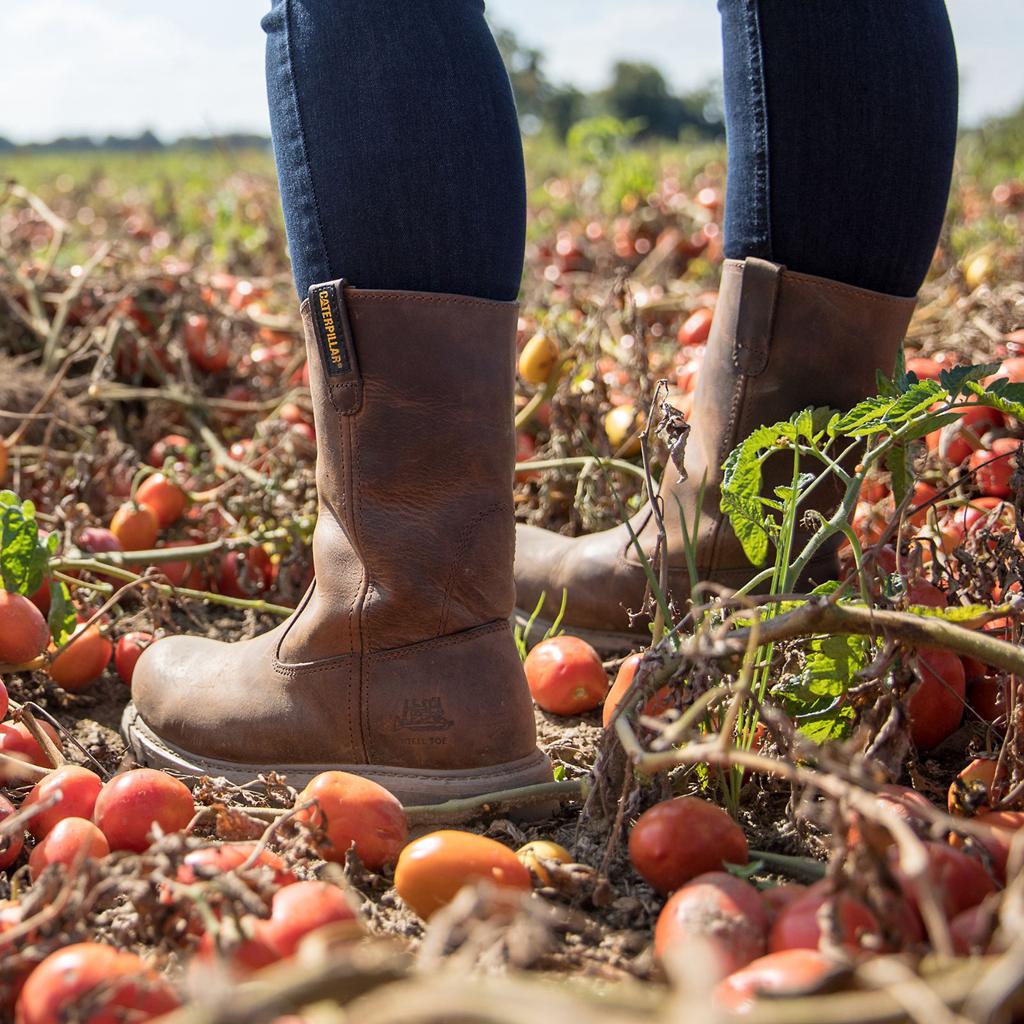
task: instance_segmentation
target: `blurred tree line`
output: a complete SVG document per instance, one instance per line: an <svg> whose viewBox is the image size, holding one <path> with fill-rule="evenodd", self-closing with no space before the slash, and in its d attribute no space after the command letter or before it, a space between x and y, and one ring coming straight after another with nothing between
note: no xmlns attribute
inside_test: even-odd
<svg viewBox="0 0 1024 1024"><path fill-rule="evenodd" d="M509 73L521 121L528 135L546 130L562 141L572 126L583 119L607 115L639 125L638 137L677 139L683 132L705 138L718 138L725 135L720 86L716 84L684 95L675 95L659 69L650 63L621 61L613 66L609 86L596 92L586 94L572 85L558 85L549 80L544 69L544 55L541 50L524 44L509 29L495 28L494 34Z"/></svg>

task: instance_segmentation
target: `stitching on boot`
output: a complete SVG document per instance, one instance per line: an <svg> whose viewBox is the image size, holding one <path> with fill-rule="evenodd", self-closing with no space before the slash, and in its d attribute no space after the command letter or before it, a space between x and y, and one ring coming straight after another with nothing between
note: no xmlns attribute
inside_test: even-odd
<svg viewBox="0 0 1024 1024"><path fill-rule="evenodd" d="M444 635L448 622L452 591L454 587L457 571L471 542L473 534L480 523L493 514L506 511L511 515L515 513L507 502L497 502L478 513L464 528L454 555L444 589L439 620L435 636L440 636Z"/></svg>
<svg viewBox="0 0 1024 1024"><path fill-rule="evenodd" d="M916 297L909 297L889 295L822 278L787 270L785 274L787 284L795 289L815 291L823 290L836 292L864 302L870 302L895 308L904 307L910 309L917 301Z"/></svg>
<svg viewBox="0 0 1024 1024"><path fill-rule="evenodd" d="M438 305L472 305L506 310L517 309L519 303L465 296L397 291L361 290L354 290L350 297L352 302L396 300L427 303Z"/></svg>
<svg viewBox="0 0 1024 1024"><path fill-rule="evenodd" d="M734 390L727 427L724 432L717 456L719 466L723 465L729 453L735 445L735 434L747 388L747 378L741 374ZM725 516L719 511L714 523L707 563L705 567L709 574L713 573L721 542Z"/></svg>

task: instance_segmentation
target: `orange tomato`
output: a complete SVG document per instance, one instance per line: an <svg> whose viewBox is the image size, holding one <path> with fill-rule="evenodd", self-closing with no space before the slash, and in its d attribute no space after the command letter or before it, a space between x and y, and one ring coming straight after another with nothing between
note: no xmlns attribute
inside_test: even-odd
<svg viewBox="0 0 1024 1024"><path fill-rule="evenodd" d="M531 693L536 704L545 711L560 715L578 715L597 707L608 694L608 679L600 659L594 648L579 638L568 636L558 636L541 641L529 653L523 665Z"/></svg>

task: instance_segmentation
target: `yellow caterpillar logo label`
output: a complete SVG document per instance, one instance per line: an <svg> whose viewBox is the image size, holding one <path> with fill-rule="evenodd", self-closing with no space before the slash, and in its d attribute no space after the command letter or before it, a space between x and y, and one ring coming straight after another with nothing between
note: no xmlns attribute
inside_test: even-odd
<svg viewBox="0 0 1024 1024"><path fill-rule="evenodd" d="M337 283L327 283L313 286L309 293L311 312L313 317L326 371L329 376L347 375L353 372L355 364L343 301Z"/></svg>

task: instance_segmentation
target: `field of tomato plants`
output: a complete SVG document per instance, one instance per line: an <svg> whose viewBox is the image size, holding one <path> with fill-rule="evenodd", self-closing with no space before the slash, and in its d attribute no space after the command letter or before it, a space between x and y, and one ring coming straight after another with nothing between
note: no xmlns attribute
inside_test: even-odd
<svg viewBox="0 0 1024 1024"><path fill-rule="evenodd" d="M316 443L304 350L270 159L266 153L12 157L0 205L0 1019L36 1024L70 1021L278 1022L521 1021L534 1014L583 1022L693 1020L1002 1022L1024 1015L1024 649L1024 467L1024 119L963 136L948 220L896 374L853 410L812 410L758 430L731 455L722 502L760 577L745 595L708 591L686 608L668 602L651 567L652 642L607 660L578 638L518 630L542 746L555 766L555 783L432 807L404 806L372 781L328 771L300 789L273 772L244 786L209 777L194 785L133 763L118 729L139 655L167 634L190 632L226 640L253 637L286 617L312 581ZM602 119L573 132L568 149L532 143L529 237L518 340L516 516L574 535L614 526L634 511L678 454L718 297L725 156L717 147L630 148L617 125ZM793 547L801 497L825 475L842 498L801 551ZM809 594L793 593L802 565L835 537L843 539L841 577ZM762 495L760 464L780 449L802 457L792 487Z"/></svg>

